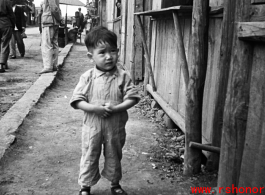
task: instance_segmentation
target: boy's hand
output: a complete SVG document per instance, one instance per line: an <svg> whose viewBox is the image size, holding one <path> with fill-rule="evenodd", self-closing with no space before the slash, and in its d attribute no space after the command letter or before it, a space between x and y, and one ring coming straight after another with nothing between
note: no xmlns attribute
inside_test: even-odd
<svg viewBox="0 0 265 195"><path fill-rule="evenodd" d="M104 108L111 111L112 112L114 112L114 106L109 103L105 103Z"/></svg>
<svg viewBox="0 0 265 195"><path fill-rule="evenodd" d="M103 118L109 117L111 114L112 110L111 110L108 108L104 106L97 106L96 108L95 106L94 112L95 114Z"/></svg>

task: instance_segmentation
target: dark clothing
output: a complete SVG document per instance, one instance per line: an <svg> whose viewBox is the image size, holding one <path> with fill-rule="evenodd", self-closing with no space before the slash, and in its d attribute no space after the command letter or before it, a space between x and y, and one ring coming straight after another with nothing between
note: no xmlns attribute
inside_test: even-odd
<svg viewBox="0 0 265 195"><path fill-rule="evenodd" d="M0 0L0 28L13 27L14 29L15 21L15 16L12 9L11 2L8 0Z"/></svg>
<svg viewBox="0 0 265 195"><path fill-rule="evenodd" d="M10 55L12 56L16 56L16 44L17 42L18 49L22 57L23 56L25 55L25 47L22 36L21 35L24 30L26 26L26 22L24 13L24 9L20 6L16 5L14 8L14 11L16 22L15 28L13 32L12 38L10 42L10 48L11 50Z"/></svg>
<svg viewBox="0 0 265 195"><path fill-rule="evenodd" d="M15 25L15 16L12 9L11 2L8 0L0 0L0 47L1 51L0 60L0 64L6 64L8 59L9 51L9 43L12 36L12 31Z"/></svg>
<svg viewBox="0 0 265 195"><path fill-rule="evenodd" d="M11 49L10 54L12 56L16 56L16 43L17 45L18 49L21 56L24 56L25 54L25 47L22 36L21 37L21 32L17 30L15 30L14 32L13 30L12 40L11 38L10 45L10 51Z"/></svg>
<svg viewBox="0 0 265 195"><path fill-rule="evenodd" d="M1 47L0 48L1 52L0 59L0 64L6 64L7 62L10 50L9 47L9 43L12 36L12 27L9 27L5 28L0 28Z"/></svg>
<svg viewBox="0 0 265 195"><path fill-rule="evenodd" d="M26 22L23 8L20 6L16 6L15 8L14 15L15 13L16 26L17 30L21 31L21 33L23 29L21 28L24 27L25 29L26 25Z"/></svg>

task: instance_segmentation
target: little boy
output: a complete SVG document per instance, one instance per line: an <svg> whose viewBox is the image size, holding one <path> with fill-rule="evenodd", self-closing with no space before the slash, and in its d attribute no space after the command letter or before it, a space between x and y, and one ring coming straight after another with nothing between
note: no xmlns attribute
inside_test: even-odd
<svg viewBox="0 0 265 195"><path fill-rule="evenodd" d="M88 52L89 59L95 63L95 67L89 70L82 75L75 89L72 97L70 101L71 106L76 109L80 109L84 111L84 115L82 131L82 155L80 164L79 183L81 186L80 195L90 195L90 188L97 183L100 178L99 167L99 160L101 153L102 145L104 146L103 153L105 158L104 167L101 174L111 182L111 191L113 195L128 195L121 187L119 183L122 177L121 161L122 157L122 149L125 143L126 132L125 131L125 125L128 119L127 110L136 104L140 98L136 89L127 73L116 66L118 58L117 38L116 34L104 27L95 27L86 35L85 42Z"/></svg>

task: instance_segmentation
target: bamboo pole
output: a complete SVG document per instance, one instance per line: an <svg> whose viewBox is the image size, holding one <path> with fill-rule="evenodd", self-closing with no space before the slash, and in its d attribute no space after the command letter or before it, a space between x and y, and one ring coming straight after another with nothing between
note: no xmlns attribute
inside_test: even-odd
<svg viewBox="0 0 265 195"><path fill-rule="evenodd" d="M207 64L208 50L208 26L209 0L197 0L193 2L192 25L192 37L191 57L189 82L187 87L186 102L185 125L186 129L185 138L184 171L184 175L189 176L200 172L201 168L201 150L194 148L189 147L190 142L192 141L197 143L201 143L202 135L202 111L203 95Z"/></svg>
<svg viewBox="0 0 265 195"><path fill-rule="evenodd" d="M154 82L154 77L151 65L149 51L148 53L148 49L145 36L144 34L144 30L143 25L141 21L140 15L137 15L137 19L140 26L140 30L141 36L142 41L145 53L146 63L148 67L150 78L151 76L151 84L154 92L155 90L156 92L155 80Z"/></svg>
<svg viewBox="0 0 265 195"><path fill-rule="evenodd" d="M183 76L184 76L184 80L186 88L187 89L189 81L189 73L187 59L185 53L185 49L182 35L181 31L181 27L180 25L178 16L177 11L173 11L173 16L175 28L176 34L176 41L179 49L180 61L181 68Z"/></svg>

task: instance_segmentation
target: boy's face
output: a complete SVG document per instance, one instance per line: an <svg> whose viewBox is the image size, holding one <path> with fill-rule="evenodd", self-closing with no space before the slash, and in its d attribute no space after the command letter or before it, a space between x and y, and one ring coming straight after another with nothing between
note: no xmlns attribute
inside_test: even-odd
<svg viewBox="0 0 265 195"><path fill-rule="evenodd" d="M118 59L118 48L111 46L107 43L101 43L97 45L97 47L92 50L92 53L88 53L88 57L92 59L96 64L98 67L102 69L107 71L110 70L115 67Z"/></svg>

